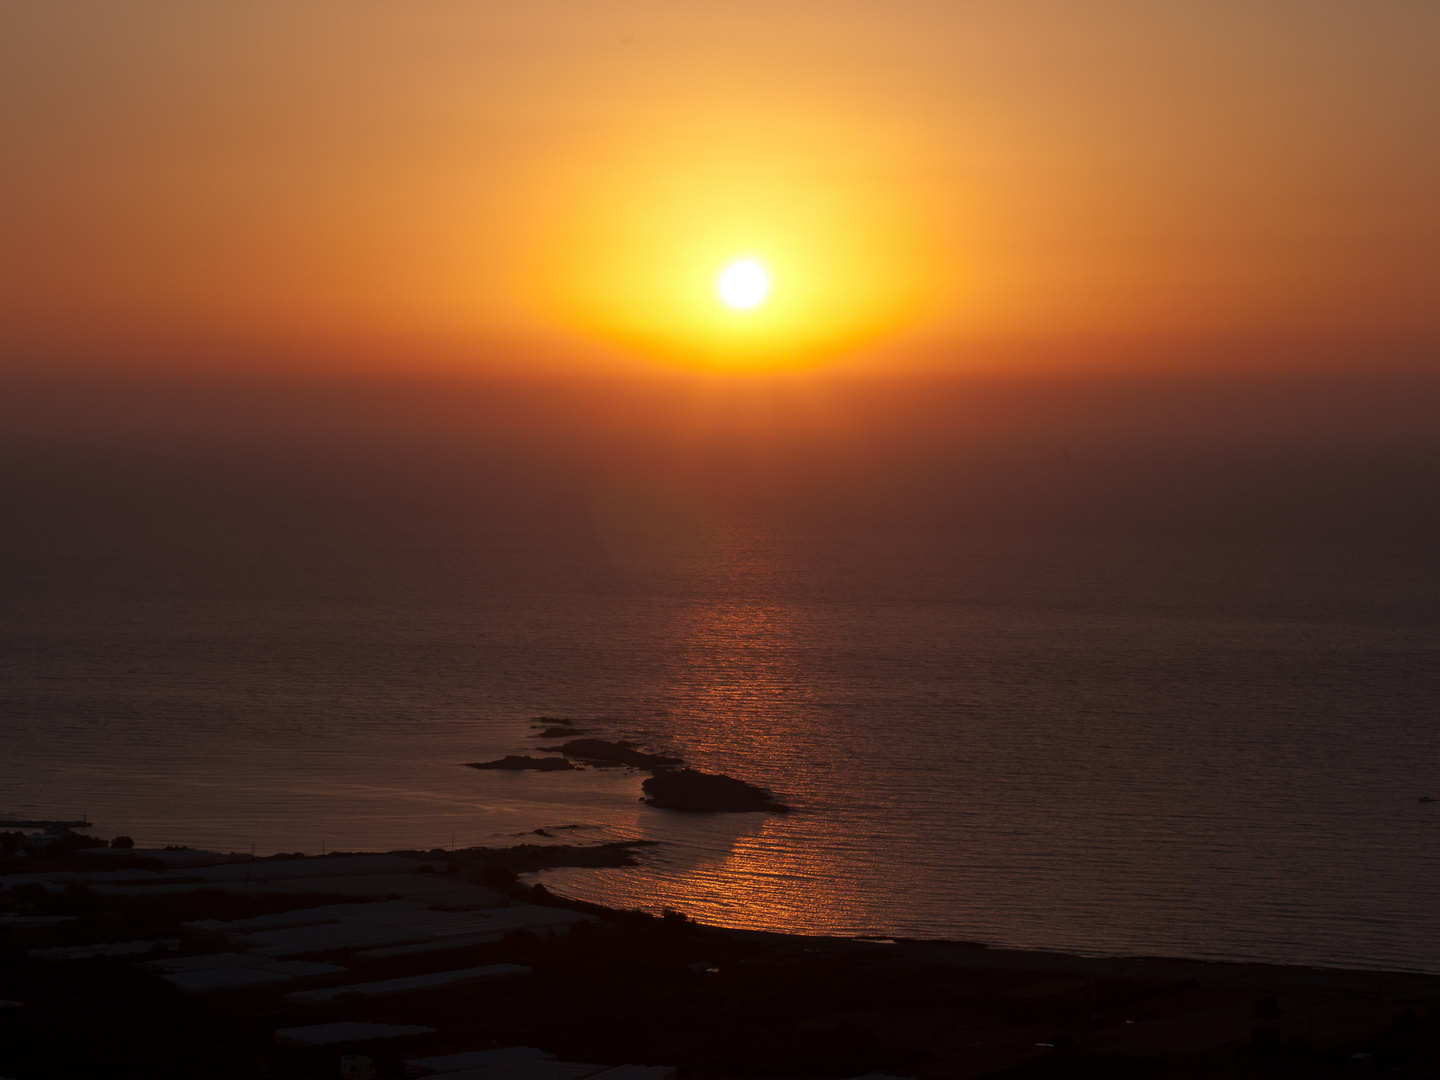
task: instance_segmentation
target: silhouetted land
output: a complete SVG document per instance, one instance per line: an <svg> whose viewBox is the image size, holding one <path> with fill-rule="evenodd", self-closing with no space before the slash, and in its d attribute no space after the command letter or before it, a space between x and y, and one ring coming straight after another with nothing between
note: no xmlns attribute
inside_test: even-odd
<svg viewBox="0 0 1440 1080"><path fill-rule="evenodd" d="M577 768L573 763L563 757L537 758L529 756L507 755L505 758L486 762L476 762L466 763L466 767L481 770L545 771L569 771Z"/></svg>
<svg viewBox="0 0 1440 1080"><path fill-rule="evenodd" d="M556 747L541 747L548 752L559 752L567 756L593 762L637 768L654 768L682 764L682 758L639 751L632 742L621 741L609 741L597 739L575 739Z"/></svg>
<svg viewBox="0 0 1440 1080"><path fill-rule="evenodd" d="M357 899L327 895L249 896L213 891L132 897L22 886L0 897L0 912L79 916L70 922L0 929L0 998L24 1003L0 1012L0 1075L17 1078L335 1077L342 1051L376 1057L382 1077L404 1076L403 1057L529 1044L571 1061L676 1064L682 1080L854 1077L875 1070L927 1080L984 1076L1122 1078L1440 1076L1440 978L1425 975L1307 969L1147 958L1095 958L993 949L964 942L858 940L730 931L700 926L673 912L660 917L569 902L518 882L515 874L558 864L623 865L634 858L634 844L584 848L526 845L509 849L401 853L449 863L447 878L485 884L528 902L585 910L601 917L555 939L518 931L498 942L372 961L340 951L312 956L350 968L335 984L506 962L528 965L530 977L385 998L342 998L309 1007L285 1001L287 986L196 996L184 994L142 964L150 955L58 962L30 958L28 950L151 937L178 939L180 953L204 954L227 946L181 925L194 919L230 919ZM437 1033L381 1043L311 1049L276 1045L275 1028L343 1019L426 1025ZM61 857L0 860L0 874L83 867L96 856L79 850ZM110 854L105 866L164 866L154 858Z"/></svg>
<svg viewBox="0 0 1440 1080"><path fill-rule="evenodd" d="M610 765L653 770L652 776L643 782L644 803L657 808L694 812L787 812L790 808L773 800L765 790L732 777L686 768L674 768L684 764L683 758L644 751L631 742L587 738L570 740L559 746L540 748L601 766ZM480 769L546 770L566 767L552 763L563 759L541 759L511 755L501 760L483 763L470 763L469 767ZM563 736L577 732L573 721L554 718L537 718L537 722L559 726L546 726L539 737Z"/></svg>
<svg viewBox="0 0 1440 1080"><path fill-rule="evenodd" d="M786 812L790 808L771 799L763 789L722 774L709 774L692 769L658 771L643 782L642 788L647 794L646 803L657 808L687 811L714 812Z"/></svg>

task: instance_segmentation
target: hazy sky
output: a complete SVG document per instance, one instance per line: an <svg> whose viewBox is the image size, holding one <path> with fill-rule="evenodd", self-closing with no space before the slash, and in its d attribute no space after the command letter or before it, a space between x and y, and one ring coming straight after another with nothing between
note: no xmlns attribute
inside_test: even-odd
<svg viewBox="0 0 1440 1080"><path fill-rule="evenodd" d="M1440 334L1440 10L1434 0L912 3L455 2L0 0L0 349L7 367L272 366L363 370L604 368L627 362L761 367L832 359L959 370L1032 367L1433 365ZM748 316L723 309L712 292L716 273L739 254L760 258L772 273L772 297Z"/></svg>

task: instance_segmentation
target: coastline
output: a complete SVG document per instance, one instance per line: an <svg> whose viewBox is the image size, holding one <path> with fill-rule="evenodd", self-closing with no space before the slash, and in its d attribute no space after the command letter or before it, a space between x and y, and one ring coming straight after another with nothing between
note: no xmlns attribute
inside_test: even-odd
<svg viewBox="0 0 1440 1080"><path fill-rule="evenodd" d="M383 1076L419 1075L405 1061L526 1046L567 1061L675 1067L681 1078L907 1076L1068 1075L1344 1076L1359 1063L1383 1061L1401 1075L1432 1076L1440 1065L1440 976L1137 956L1094 957L996 948L956 941L825 937L704 926L671 911L658 917L571 900L520 880L520 874L555 865L625 866L639 845L598 846L551 845L254 858L179 850L86 849L0 863L0 998L20 1004L0 1012L0 1075L19 1079L86 1075L85 1049L131 1060L148 1075L190 1075L195 1031L232 1046L237 1068L213 1075L331 1076L338 1052L369 1057ZM309 1050L285 1046L274 1033L324 1023L388 1024L412 1033ZM56 1025L69 1025L74 1069L54 1067ZM132 1027L121 1034L106 1017L112 1013Z"/></svg>

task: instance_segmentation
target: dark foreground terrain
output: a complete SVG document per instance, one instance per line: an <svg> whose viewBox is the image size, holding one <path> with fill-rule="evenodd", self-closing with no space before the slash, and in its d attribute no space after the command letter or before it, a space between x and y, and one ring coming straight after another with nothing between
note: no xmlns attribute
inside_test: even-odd
<svg viewBox="0 0 1440 1080"><path fill-rule="evenodd" d="M660 917L575 905L517 882L517 873L576 860L592 865L627 861L627 848L526 848L413 853L418 874L484 886L505 902L566 907L598 916L552 936L519 929L491 942L371 959L341 948L302 957L346 969L272 987L189 994L164 980L153 961L237 948L213 931L184 926L198 920L234 920L303 908L386 899L349 895L223 891L94 890L77 882L57 888L21 883L0 894L0 997L14 1005L0 1008L0 1076L22 1080L124 1077L337 1077L343 1054L366 1054L381 1077L407 1076L406 1059L498 1047L529 1046L571 1062L674 1065L682 1080L734 1078L847 1078L875 1072L924 1080L954 1077L1440 1077L1440 978L1405 974L1314 970L1159 959L1101 959L996 950L966 943L809 938L722 930L694 924L675 912ZM505 963L526 965L529 975L380 997L339 996L318 1004L287 1001L288 992ZM372 1042L301 1048L276 1042L276 1029L344 1020L419 1025L434 1032ZM84 868L103 856L81 851L0 862L0 875ZM133 954L61 960L33 954L66 946L164 941ZM106 869L158 869L164 882L178 871L144 852L104 855Z"/></svg>

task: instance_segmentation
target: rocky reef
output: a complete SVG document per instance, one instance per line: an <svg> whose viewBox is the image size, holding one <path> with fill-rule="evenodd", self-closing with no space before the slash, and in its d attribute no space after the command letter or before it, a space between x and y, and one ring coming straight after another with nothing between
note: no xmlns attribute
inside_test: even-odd
<svg viewBox="0 0 1440 1080"><path fill-rule="evenodd" d="M787 812L789 807L774 801L764 789L722 774L710 774L691 769L670 770L666 769L657 772L642 783L642 788L648 797L643 800L649 805L657 808L696 812Z"/></svg>
<svg viewBox="0 0 1440 1080"><path fill-rule="evenodd" d="M514 754L496 761L467 763L467 767L484 770L565 771L580 768L574 760L598 767L624 767L649 770L653 774L642 783L645 804L656 808L705 813L787 812L790 808L772 799L766 790L732 777L683 767L683 758L647 752L630 741L569 737L562 745L538 747L541 751L564 756L539 758ZM534 726L542 728L538 737L565 737L585 734L571 719L543 716L534 719Z"/></svg>
<svg viewBox="0 0 1440 1080"><path fill-rule="evenodd" d="M531 727L539 727L543 729L535 733L534 737L550 739L558 738L565 739L588 733L587 730L577 727L574 721L567 718L542 716L535 718L535 722Z"/></svg>
<svg viewBox="0 0 1440 1080"><path fill-rule="evenodd" d="M558 747L542 747L548 751L557 751L569 758L577 758L596 763L652 769L681 764L680 758L642 752L632 743L621 741L612 742L598 739L573 739Z"/></svg>
<svg viewBox="0 0 1440 1080"><path fill-rule="evenodd" d="M564 771L573 770L578 767L564 757L537 758L528 756L509 755L502 759L492 761L464 763L466 767L483 770L544 771Z"/></svg>

